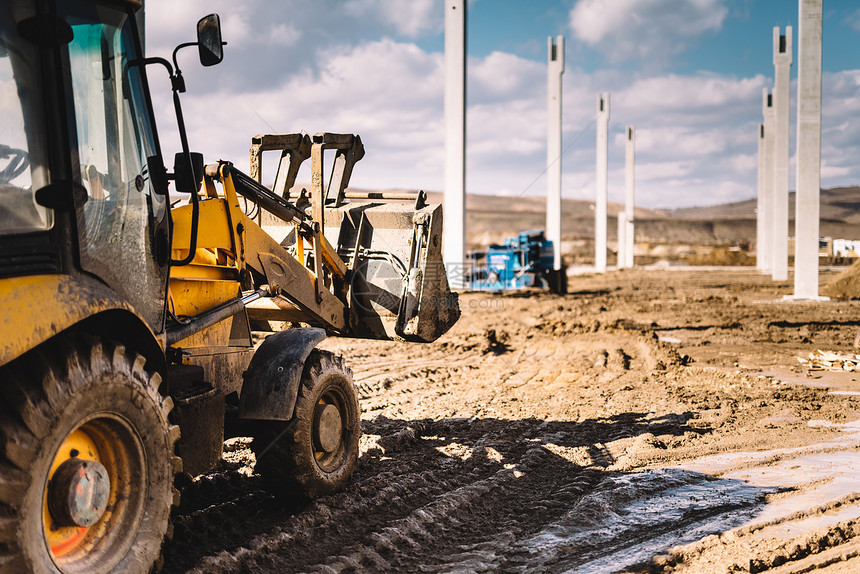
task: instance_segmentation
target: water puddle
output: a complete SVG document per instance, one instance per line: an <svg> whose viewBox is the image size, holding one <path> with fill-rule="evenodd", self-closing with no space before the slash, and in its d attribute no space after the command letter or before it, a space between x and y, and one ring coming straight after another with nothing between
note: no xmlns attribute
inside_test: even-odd
<svg viewBox="0 0 860 574"><path fill-rule="evenodd" d="M829 389L829 394L844 395L860 395L860 373L843 371L814 371L807 373L799 373L788 368L776 367L768 370L748 373L752 376L760 376L771 377L786 383L816 388Z"/></svg>
<svg viewBox="0 0 860 574"><path fill-rule="evenodd" d="M722 478L740 480L754 487L777 487L784 490L797 489L794 493L769 502L750 524L766 522L840 498L852 492L860 491L860 452L854 449L860 444L860 421L842 424L833 423L829 421L810 421L809 425L836 428L843 431L843 435L835 439L797 448L777 449L755 453L732 453L702 458L681 466L686 469L709 474L719 474ZM809 523L815 527L822 525L815 525L812 519Z"/></svg>
<svg viewBox="0 0 860 574"><path fill-rule="evenodd" d="M614 572L623 566L647 560L661 551L736 527L752 519L763 504L766 495L777 492L777 488L752 486L736 479L720 478L676 468L668 468L627 475L609 477L564 516L533 537L519 542L519 546L531 555L530 563L542 565L546 570L596 574Z"/></svg>
<svg viewBox="0 0 860 574"><path fill-rule="evenodd" d="M730 453L705 457L673 467L633 474L609 476L565 515L537 534L516 543L538 569L594 574L615 572L629 565L646 562L652 557L673 547L694 542L712 534L720 534L736 528L769 524L752 536L766 538L790 539L817 529L860 516L860 503L850 502L826 511L815 510L860 489L860 421L844 424L816 421L811 425L830 426L845 431L838 438L808 446L756 452Z"/></svg>

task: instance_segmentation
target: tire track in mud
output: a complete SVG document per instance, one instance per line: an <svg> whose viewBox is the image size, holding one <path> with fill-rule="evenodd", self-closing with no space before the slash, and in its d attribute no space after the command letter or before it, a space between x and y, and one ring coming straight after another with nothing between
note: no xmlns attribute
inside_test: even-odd
<svg viewBox="0 0 860 574"><path fill-rule="evenodd" d="M608 473L600 466L582 467L553 452L552 445L584 443L574 435L599 433L604 439L641 433L632 421L605 426L529 421L448 420L409 422L380 419L363 424L370 443L365 445L359 471L346 492L320 500L305 508L287 509L278 521L268 515L270 532L241 505L226 503L235 522L253 520L257 535L238 546L219 541L222 552L202 558L192 572L350 571L392 571L414 569L417 563L424 572L462 570L471 571L536 571L535 549L516 541L534 539L573 510L576 515L589 505L581 501L591 493L612 491L610 477L622 477L621 473ZM196 522L222 518L221 505L190 512L181 523L186 530L194 529ZM259 493L246 499L275 503ZM558 565L552 563L543 571L553 571Z"/></svg>
<svg viewBox="0 0 860 574"><path fill-rule="evenodd" d="M763 523L736 529L719 535L713 535L691 545L672 549L669 553L655 558L652 562L650 570L654 572L700 573L705 574L723 572L770 572L777 574L808 572L851 561L860 555L860 497L855 493L820 507L805 510Z"/></svg>
<svg viewBox="0 0 860 574"><path fill-rule="evenodd" d="M234 474L226 480L220 473L197 482L198 498L186 496L190 511L179 524L178 534L207 525L199 536L206 537L216 524L249 522L257 527L258 534L238 547L221 541L215 547L228 549L199 561L193 572L299 572L394 571L419 567L421 572L480 571L533 572L613 572L628 564L628 571L705 572L699 566L714 562L744 571L760 571L765 564L784 565L779 556L809 556L815 546L829 565L850 557L850 548L835 555L832 549L843 541L850 544L857 525L843 521L803 542L761 552L749 568L737 560L729 564L714 557L725 546L734 550L747 543L740 534L729 534L695 552L646 565L648 558L675 545L700 539L709 540L753 518L768 497L779 493L778 488L754 488L740 481L681 469L664 469L628 474L605 471L612 459L586 469L555 454L552 447L569 442L577 429L594 436L586 424L558 430L560 423L516 421L505 432L487 421L454 420L409 422L381 420L364 422L370 441L355 480L346 492L302 508L283 507L283 515L270 518L267 532L248 509L278 502L261 491L215 504L204 495L214 490L229 499L231 486L253 485L254 478ZM629 423L601 430L602 440L624 440L642 430ZM776 456L752 456L747 464L730 466L732 472L774 463ZM809 448L785 452L781 459L813 451ZM812 512L797 515L788 522L816 514ZM777 519L769 528L787 521ZM185 543L206 543L200 538Z"/></svg>
<svg viewBox="0 0 860 574"><path fill-rule="evenodd" d="M547 437L535 439L515 463L503 462L514 458L511 454L504 455L488 444L501 447L496 436L484 435L473 446L465 461L465 465L477 464L495 471L488 477L455 490L446 492L430 503L414 510L409 516L393 523L374 536L373 542L394 555L384 561L372 563L377 571L392 571L420 564L421 572L462 570L474 572L494 570L510 561L517 552L514 541L537 530L599 481L598 471L573 468L561 482L557 473L558 459L542 447ZM369 546L358 544L347 555L336 558L331 566L336 572L359 565ZM533 500L533 492L545 492L548 496L540 501Z"/></svg>
<svg viewBox="0 0 860 574"><path fill-rule="evenodd" d="M659 572L725 572L730 571L796 573L846 566L845 572L857 571L860 564L857 539L860 535L860 436L858 423L837 425L846 435L829 441L797 448L707 457L688 466L708 470L723 477L743 480L749 484L766 483L778 486L781 490L756 517L743 527L706 538L692 544L673 549L663 556L654 559L651 570ZM815 501L827 501L822 504L809 504Z"/></svg>
<svg viewBox="0 0 860 574"><path fill-rule="evenodd" d="M758 278L705 287L685 275L641 275L618 287L601 288L608 278L582 279L593 296L556 299L542 294L504 298L504 305L465 318L440 342L422 346L332 339L325 343L348 358L361 394L364 434L357 472L344 492L301 506L265 493L246 461L221 471L228 483L212 476L185 486L166 572L484 572L699 572L754 571L835 573L856 563L860 502L847 496L833 469L789 481L779 479L816 458L855 456L858 441L825 429L809 429L809 420L848 421L854 417L850 399L829 397L826 391L795 387L735 370L738 331L781 349L802 340L790 323L778 333L765 326L785 311L776 305L747 306L740 298L755 298ZM826 347L841 331L807 331L806 338L820 333ZM656 330L686 339L683 344L658 341ZM700 361L688 367L681 348ZM803 306L803 316L816 317L813 306ZM673 300L659 302L665 290L673 291Z"/></svg>
<svg viewBox="0 0 860 574"><path fill-rule="evenodd" d="M285 504L264 490L259 477L250 477L235 470L221 470L203 476L194 481L186 481L180 485L181 493L180 506L175 510L172 519L173 535L164 550L165 565L163 572L167 574L184 572L202 558L216 549L231 548L250 540L257 534L264 531L267 525L281 520L284 514L295 512L295 505Z"/></svg>
<svg viewBox="0 0 860 574"><path fill-rule="evenodd" d="M472 365L480 360L482 355L474 354L459 358L452 358L448 360L442 360L438 358L425 358L415 359L399 362L395 365L387 361L374 360L351 362L351 366L359 393L359 399L368 399L388 389L395 383L407 381L411 379L431 378L435 379L450 378L451 371L461 367Z"/></svg>
<svg viewBox="0 0 860 574"><path fill-rule="evenodd" d="M548 515L558 515L572 497L578 497L598 479L598 472L577 469L561 485L555 472L546 472L547 458L557 458L535 441L516 457L512 452L506 455L480 442L500 446L497 438L484 434L460 456L443 456L437 449L446 447L435 433L445 430L445 425L428 424L411 440L387 440L381 435L379 442L395 446L399 460L396 467L376 454L367 454L354 483L342 494L322 499L283 521L274 532L258 536L244 547L204 559L193 572L288 571L342 571L354 568L375 571L390 571L420 563L427 572L450 563L447 554L466 544L496 544L496 540L509 541L540 528ZM549 482L558 496L543 509L534 508L528 492L547 488ZM501 547L496 554L502 557L510 553ZM323 549L314 540L325 541ZM522 502L511 506L511 498ZM459 427L464 425L458 421L452 426Z"/></svg>
<svg viewBox="0 0 860 574"><path fill-rule="evenodd" d="M576 501L604 480L604 468L616 461L602 444L626 440L643 433L632 420L614 425L577 425L568 432L540 433L549 423L537 421L512 421L462 420L409 423L381 420L364 422L365 431L376 443L367 446L356 481L345 493L292 512L288 507L273 533L261 533L261 524L256 525L257 536L239 546L221 543L228 551L203 560L196 571L322 571L360 569L385 572L421 563L423 571L445 571L453 568L475 571L502 568L514 571L535 571L534 549L514 542L537 534L575 505ZM553 452L551 447L570 442L569 434L598 434L600 440L585 447L590 454L581 459L593 468L586 469ZM240 506L228 502L195 512L178 523L187 533L195 530L194 522L203 522L200 532L212 532L205 523L224 518L226 509L241 521ZM344 540L339 531L370 533L355 540L354 533ZM326 540L325 552L314 550L313 540ZM380 481L388 484L378 491ZM334 531L330 523L340 525Z"/></svg>
<svg viewBox="0 0 860 574"><path fill-rule="evenodd" d="M578 504L559 520L547 526L539 535L517 543L530 551L529 571L550 572L572 571L584 573L613 572L648 559L660 550L683 541L693 541L710 534L721 532L750 518L763 501L767 491L742 486L735 482L672 469L663 469L630 475L609 475Z"/></svg>

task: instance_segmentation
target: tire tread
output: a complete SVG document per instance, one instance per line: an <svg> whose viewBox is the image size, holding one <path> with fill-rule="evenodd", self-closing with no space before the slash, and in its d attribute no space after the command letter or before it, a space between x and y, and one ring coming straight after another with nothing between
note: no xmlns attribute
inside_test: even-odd
<svg viewBox="0 0 860 574"><path fill-rule="evenodd" d="M74 336L61 335L0 369L0 574L20 574L31 570L22 553L22 538L24 534L18 517L21 503L28 489L27 469L40 452L42 442L63 415L63 408L69 399L103 373L112 372L125 375L138 383L138 387L157 405L165 423L173 405L172 399L162 396L158 390L162 379L158 373L146 371L146 358L120 345L88 335L78 334ZM179 427L168 425L168 443L171 454L171 468L175 473L181 471L181 459L175 455L175 444L179 437ZM174 488L170 505L177 506L179 501L178 491Z"/></svg>
<svg viewBox="0 0 860 574"><path fill-rule="evenodd" d="M256 470L271 489L300 498L310 499L335 492L335 485L322 482L304 453L304 442L306 438L301 431L302 423L294 417L289 423L275 422L263 425L254 438L251 447L257 457ZM319 381L330 373L335 373L344 377L352 389L353 397L357 406L357 398L351 370L345 367L343 358L325 350L314 349L306 359L296 405L296 413L313 412L314 391ZM351 474L357 458L357 446L360 433L360 420L356 420L355 437L356 451L355 456L347 455L352 460L345 463L349 468L347 475ZM357 419L360 419L360 409L357 408Z"/></svg>

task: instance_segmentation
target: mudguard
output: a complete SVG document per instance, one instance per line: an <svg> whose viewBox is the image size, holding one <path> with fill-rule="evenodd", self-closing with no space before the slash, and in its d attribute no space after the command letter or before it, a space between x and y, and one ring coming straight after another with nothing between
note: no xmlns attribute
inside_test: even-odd
<svg viewBox="0 0 860 574"><path fill-rule="evenodd" d="M147 350L147 358L157 361L157 356L162 355L163 338L153 333L151 328L129 303L101 282L84 275L32 275L31 276L0 278L0 299L4 304L0 320L0 365L7 363L61 332L86 320L93 320L99 317L111 317L111 321L106 323L126 334L137 333L142 335L137 341L141 351ZM115 335L108 338L116 340L122 337Z"/></svg>
<svg viewBox="0 0 860 574"><path fill-rule="evenodd" d="M290 329L275 333L267 337L254 354L248 367L243 376L243 383L240 397L239 416L243 419L288 421L292 418L305 361L311 352L326 336L324 329L307 327Z"/></svg>

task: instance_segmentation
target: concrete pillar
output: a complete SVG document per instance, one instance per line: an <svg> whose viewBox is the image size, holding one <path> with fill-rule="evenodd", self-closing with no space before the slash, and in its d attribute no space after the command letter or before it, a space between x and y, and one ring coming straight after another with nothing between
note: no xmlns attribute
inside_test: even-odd
<svg viewBox="0 0 860 574"><path fill-rule="evenodd" d="M633 126L627 126L626 148L625 197L625 245L624 252L625 256L624 267L633 267L634 261L634 211L635 203L634 199L635 185L635 130Z"/></svg>
<svg viewBox="0 0 860 574"><path fill-rule="evenodd" d="M608 194L607 190L608 170L608 127L610 98L608 93L598 93L597 102L596 183L595 224L595 268L597 272L605 272L607 265L607 202Z"/></svg>
<svg viewBox="0 0 860 574"><path fill-rule="evenodd" d="M779 27L775 27L773 32L775 79L773 104L775 117L774 125L773 160L774 167L773 186L773 221L772 278L776 281L784 281L788 279L788 243L789 223L788 219L789 171L789 119L790 97L790 68L792 61L792 28L788 25L784 35L780 35Z"/></svg>
<svg viewBox="0 0 860 574"><path fill-rule="evenodd" d="M794 298L819 299L819 246L821 105L822 0L799 0L798 60L797 151L795 235Z"/></svg>
<svg viewBox="0 0 860 574"><path fill-rule="evenodd" d="M548 94L547 105L548 113L547 136L547 195L546 218L546 238L552 242L554 256L553 267L556 271L561 269L561 215L562 211L561 200L562 152L562 75L564 71L564 36L557 36L557 43L552 37L548 37Z"/></svg>
<svg viewBox="0 0 860 574"><path fill-rule="evenodd" d="M623 211L618 213L617 218L617 235L618 239L617 260L617 268L620 269L626 267L630 267L626 263L627 258L626 256L627 242L626 238L628 221L626 213Z"/></svg>
<svg viewBox="0 0 860 574"><path fill-rule="evenodd" d="M443 255L450 286L455 289L465 288L465 126L466 72L466 0L445 0L445 92L444 96L445 130L445 146Z"/></svg>
<svg viewBox="0 0 860 574"><path fill-rule="evenodd" d="M773 202L774 156L773 152L774 146L774 119L773 97L767 88L763 88L763 107L764 145L762 204L762 239L757 252L761 254L762 262L762 272L770 274L773 270Z"/></svg>
<svg viewBox="0 0 860 574"><path fill-rule="evenodd" d="M763 204L764 200L763 196L765 184L765 142L764 123L758 124L758 169L756 215L756 266L759 271L766 271L763 253L764 239L764 208Z"/></svg>
<svg viewBox="0 0 860 574"><path fill-rule="evenodd" d="M626 244L625 255L626 260L624 265L627 267L633 267L634 263L635 236L634 231L634 222L632 213L626 214L625 237Z"/></svg>

